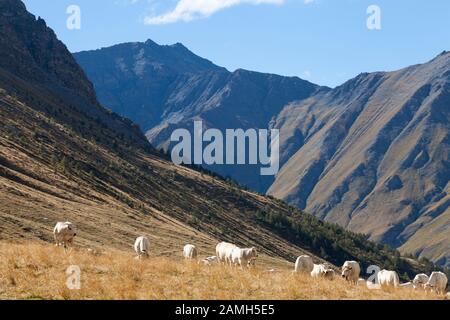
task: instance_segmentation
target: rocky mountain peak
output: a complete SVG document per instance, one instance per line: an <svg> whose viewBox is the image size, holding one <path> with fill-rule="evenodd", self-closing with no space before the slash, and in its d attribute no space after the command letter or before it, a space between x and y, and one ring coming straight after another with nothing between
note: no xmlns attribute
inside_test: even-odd
<svg viewBox="0 0 450 320"><path fill-rule="evenodd" d="M27 12L24 4L18 0L0 0L0 32L2 36L0 40L0 67L11 73L29 80L33 79L38 84L52 87L59 86L87 99L92 103L96 101L94 89L64 44L58 40L54 32L46 24L44 20Z"/></svg>
<svg viewBox="0 0 450 320"><path fill-rule="evenodd" d="M25 4L22 1L18 0L1 0L0 3L0 15L5 16L17 16L21 15L28 14Z"/></svg>

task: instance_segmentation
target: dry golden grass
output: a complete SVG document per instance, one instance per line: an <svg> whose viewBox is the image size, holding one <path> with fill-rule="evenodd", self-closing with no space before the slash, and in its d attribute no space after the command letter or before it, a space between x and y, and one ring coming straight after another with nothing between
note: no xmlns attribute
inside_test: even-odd
<svg viewBox="0 0 450 320"><path fill-rule="evenodd" d="M85 249L74 249L68 252L50 245L28 244L19 245L7 243L0 243L0 299L109 299L130 300L134 299L169 300L185 299L189 300L220 299L230 300L247 299L285 299L289 300L330 299L443 299L443 297L428 293L397 289L369 290L363 287L355 287L339 279L332 281L321 279L312 279L305 275L293 274L288 268L275 273L266 272L266 267L259 266L253 270L243 270L220 266L207 267L183 261L178 256L171 259L164 257L155 257L142 261L134 259L133 253L113 250L97 253L89 252ZM66 269L73 264L81 268L81 290L69 290L66 285L67 278Z"/></svg>

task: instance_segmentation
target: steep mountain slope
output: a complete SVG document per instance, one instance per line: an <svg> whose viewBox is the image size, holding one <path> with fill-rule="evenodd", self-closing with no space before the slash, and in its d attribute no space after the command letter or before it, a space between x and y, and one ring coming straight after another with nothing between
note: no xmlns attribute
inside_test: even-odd
<svg viewBox="0 0 450 320"><path fill-rule="evenodd" d="M450 264L450 204L449 189L450 167L450 53L445 52L428 63L414 66L396 72L364 74L331 91L288 106L280 114L274 126L281 128L285 139L291 139L298 149L290 158L269 190L269 194L285 200L328 221L338 223L348 229L368 234L372 240L400 247L406 251L429 257L442 264Z"/></svg>
<svg viewBox="0 0 450 320"><path fill-rule="evenodd" d="M169 46L159 46L150 40L144 43L129 43L93 51L74 53L75 57L95 86L100 102L116 112L133 120L139 125L153 145L166 151L171 149L170 136L176 128L188 128L192 133L194 120L202 120L205 128L217 128L223 132L227 129L269 128L271 120L277 115L288 102L306 98L318 90L327 90L295 77L291 78L242 70L238 70L232 73L209 62L193 54L180 44ZM264 193L273 181L273 177L261 177L257 166L204 166L222 175L231 177L253 190Z"/></svg>
<svg viewBox="0 0 450 320"><path fill-rule="evenodd" d="M293 261L299 253L312 254L318 262L324 258L337 265L348 259L357 259L365 266L372 264L397 269L403 274L431 270L432 265L422 265L413 260L401 258L397 252L367 241L363 236L347 232L337 226L325 223L282 202L242 190L224 181L202 173L174 165L161 157L148 143L143 135L128 121L108 111L97 104L89 83L64 46L42 20L36 20L18 0L0 0L0 41L10 45L2 48L2 64L0 68L0 213L0 240L34 240L51 241L51 228L57 220L72 220L79 228L77 246L119 248L127 251L137 235L148 234L152 243L152 255L178 255L183 244L192 242L199 246L201 255L211 254L218 240L232 241L240 245L256 245L262 254L262 261L272 266L276 264L291 267L286 261ZM13 62L14 58L21 62L20 67ZM36 74L44 76L40 82ZM72 79L69 74L78 75Z"/></svg>
<svg viewBox="0 0 450 320"><path fill-rule="evenodd" d="M130 141L143 146L147 144L142 137L138 127L121 117L106 110L98 104L93 86L87 79L84 73L71 55L67 54L67 50L64 44L58 41L53 31L46 26L45 21L40 18L36 19L27 12L23 3L13 0L5 0L0 2L0 10L1 14L0 25L1 36L0 41L0 66L2 73L2 82L3 88L14 94L20 94L21 87L29 84L34 86L29 90L35 90L29 94L39 95L42 100L48 95L53 94L59 98L63 97L73 111L83 113L95 119L100 123L106 123L114 131ZM21 79L26 79L27 84L21 83ZM64 118L63 113L60 118Z"/></svg>

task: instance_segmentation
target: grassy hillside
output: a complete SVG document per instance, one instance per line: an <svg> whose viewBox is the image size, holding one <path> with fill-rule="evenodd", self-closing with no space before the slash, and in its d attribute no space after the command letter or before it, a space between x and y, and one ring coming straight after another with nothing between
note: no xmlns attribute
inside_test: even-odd
<svg viewBox="0 0 450 320"><path fill-rule="evenodd" d="M267 266L258 264L256 268L250 271L220 266L205 267L181 260L180 250L169 257L157 256L144 261L135 260L131 253L112 250L91 253L81 249L72 251L66 254L61 248L33 244L19 245L0 243L0 299L149 299L153 300L170 299L194 300L217 299L235 300L240 299L276 299L302 300L319 299L384 299L397 300L444 299L444 297L429 293L389 288L381 290L370 290L363 286L353 286L339 278L332 281L321 279L313 279L306 275L293 274L287 267L277 269L275 273L267 272ZM81 290L69 290L66 285L67 278L66 269L73 264L79 266L81 271Z"/></svg>
<svg viewBox="0 0 450 320"><path fill-rule="evenodd" d="M400 258L398 252L368 242L362 236L347 232L340 227L322 222L279 201L246 191L221 179L183 167L177 167L153 153L151 148L140 148L127 142L121 143L108 128L87 117L83 117L48 97L41 112L3 91L0 95L0 117L4 120L0 140L0 196L2 204L0 211L0 240L15 239L39 239L51 242L51 229L57 220L70 220L77 224L80 230L79 242L84 245L93 245L124 249L131 245L135 237L147 233L163 252L173 250L173 243L178 246L191 241L202 247L212 248L218 241L227 240L245 246L253 245L268 256L292 262L300 253L312 254L317 261L327 260L338 266L348 259L356 259L366 266L373 264L389 268L395 267L405 279L420 271L431 271L433 265L421 265L414 261ZM55 118L52 110L62 110L63 118Z"/></svg>

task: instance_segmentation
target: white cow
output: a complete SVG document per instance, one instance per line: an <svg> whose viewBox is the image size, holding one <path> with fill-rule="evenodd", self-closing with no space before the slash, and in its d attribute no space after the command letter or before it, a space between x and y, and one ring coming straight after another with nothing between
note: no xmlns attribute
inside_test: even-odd
<svg viewBox="0 0 450 320"><path fill-rule="evenodd" d="M432 291L436 292L438 294L445 294L446 286L447 288L448 279L446 275L444 273L440 272L433 272L429 278L428 282L425 284L425 288Z"/></svg>
<svg viewBox="0 0 450 320"><path fill-rule="evenodd" d="M304 255L302 255L298 257L295 264L295 272L309 273L313 270L314 266L313 260L310 256Z"/></svg>
<svg viewBox="0 0 450 320"><path fill-rule="evenodd" d="M208 257L200 261L199 260L199 264L202 264L206 266L210 266L218 262L218 260L217 256L210 256L212 257Z"/></svg>
<svg viewBox="0 0 450 320"><path fill-rule="evenodd" d="M236 245L230 243L224 242L220 242L216 247L216 255L220 263L223 263L227 264L232 265L232 253L233 249L237 247Z"/></svg>
<svg viewBox="0 0 450 320"><path fill-rule="evenodd" d="M77 235L77 231L75 225L74 225L70 222L58 222L54 228L53 232L54 234L54 238L56 246L62 246L66 249L68 246L72 246L73 244L74 237Z"/></svg>
<svg viewBox="0 0 450 320"><path fill-rule="evenodd" d="M240 266L241 268L246 267L250 267L250 265L255 265L256 257L257 259L258 255L256 248L252 247L253 248L245 248L243 249L236 247L232 250L232 263L236 266Z"/></svg>
<svg viewBox="0 0 450 320"><path fill-rule="evenodd" d="M425 286L429 279L429 278L427 275L422 273L423 274L417 274L413 280L414 289L425 289Z"/></svg>
<svg viewBox="0 0 450 320"><path fill-rule="evenodd" d="M311 277L315 278L322 277L331 280L333 280L335 276L335 271L324 264L314 264L313 270L311 272Z"/></svg>
<svg viewBox="0 0 450 320"><path fill-rule="evenodd" d="M325 276L326 279L330 280L334 280L336 275L336 274L335 270L331 269L332 268L328 268L326 271Z"/></svg>
<svg viewBox="0 0 450 320"><path fill-rule="evenodd" d="M184 247L183 251L183 255L185 259L191 260L196 259L198 254L197 249L194 245L188 244Z"/></svg>
<svg viewBox="0 0 450 320"><path fill-rule="evenodd" d="M347 280L348 281L353 283L357 285L361 270L359 263L355 261L346 261L343 266L341 276Z"/></svg>
<svg viewBox="0 0 450 320"><path fill-rule="evenodd" d="M395 271L382 270L378 272L377 276L378 284L382 286L391 286L398 287L400 283L399 277L397 272Z"/></svg>
<svg viewBox="0 0 450 320"><path fill-rule="evenodd" d="M150 243L149 239L147 237L143 236L137 238L134 245L134 249L137 255L137 258L141 259L149 257Z"/></svg>

